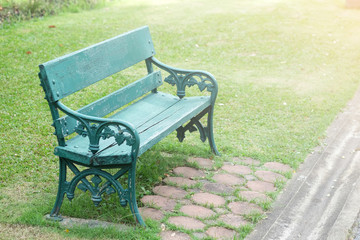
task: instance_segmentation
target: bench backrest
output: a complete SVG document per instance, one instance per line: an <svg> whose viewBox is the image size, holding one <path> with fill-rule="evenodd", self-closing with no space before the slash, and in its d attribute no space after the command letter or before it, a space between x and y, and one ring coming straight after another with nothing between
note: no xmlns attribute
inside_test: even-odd
<svg viewBox="0 0 360 240"><path fill-rule="evenodd" d="M155 54L155 51L148 27L143 27L132 31L64 56L40 65L40 71L39 75L48 101L50 105L55 102L105 78L151 57ZM151 72L143 78L101 99L86 106L79 110L81 113L99 117L106 115L149 92L162 84L160 72ZM61 131L64 137L74 132L76 121L67 116L62 118L54 119L57 131Z"/></svg>
<svg viewBox="0 0 360 240"><path fill-rule="evenodd" d="M148 27L143 27L105 41L45 63L40 65L40 73L44 79L49 100L53 102L61 99L96 82L148 58L154 55L155 52Z"/></svg>

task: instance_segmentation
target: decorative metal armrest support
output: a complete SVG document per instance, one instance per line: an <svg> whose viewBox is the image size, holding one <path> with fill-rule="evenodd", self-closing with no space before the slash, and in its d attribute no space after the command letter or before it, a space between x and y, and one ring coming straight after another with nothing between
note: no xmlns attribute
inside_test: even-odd
<svg viewBox="0 0 360 240"><path fill-rule="evenodd" d="M115 142L119 145L123 144L124 142L128 145L132 147L131 153L134 159L136 159L139 150L139 146L140 140L139 135L135 128L129 123L124 121L102 118L95 117L82 114L71 109L67 107L59 101L56 104L59 109L68 115L72 117L78 121L78 124L75 130L75 132L84 137L89 137L89 150L95 155L99 150L99 145L100 139L106 139L111 137L115 137ZM118 131L117 132L111 129L110 126L116 127Z"/></svg>
<svg viewBox="0 0 360 240"><path fill-rule="evenodd" d="M204 71L192 70L187 70L171 67L161 62L152 56L148 61L155 65L161 69L171 74L163 80L174 86L175 84L177 87L177 96L182 99L185 95L185 90L186 86L190 87L196 84L201 92L205 90L211 93L210 100L212 104L197 116L191 119L191 120L186 126L182 126L177 129L177 136L180 142L185 138L185 132L189 130L191 132L196 130L196 127L199 131L201 140L205 141L208 137L210 146L212 150L216 155L220 155L216 147L213 134L213 114L216 97L217 97L218 87L217 81L215 79L210 73ZM208 116L207 126L205 128L200 122L200 120L206 113Z"/></svg>
<svg viewBox="0 0 360 240"><path fill-rule="evenodd" d="M194 70L188 70L176 68L167 65L161 62L152 56L150 59L152 63L161 69L171 74L163 80L174 86L175 84L177 87L177 93L178 97L183 98L185 95L185 88L186 86L190 87L196 84L201 92L206 89L209 92L211 92L211 102L214 103L217 95L218 90L218 86L217 82L213 76L209 73L204 71Z"/></svg>

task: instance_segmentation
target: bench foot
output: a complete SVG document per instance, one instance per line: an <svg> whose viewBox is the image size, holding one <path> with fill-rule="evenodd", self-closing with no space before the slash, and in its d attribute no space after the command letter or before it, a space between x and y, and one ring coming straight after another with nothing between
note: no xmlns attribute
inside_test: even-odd
<svg viewBox="0 0 360 240"><path fill-rule="evenodd" d="M45 216L46 219L52 221L59 222L57 221L62 221L63 219L64 218L60 215L53 215L49 214Z"/></svg>

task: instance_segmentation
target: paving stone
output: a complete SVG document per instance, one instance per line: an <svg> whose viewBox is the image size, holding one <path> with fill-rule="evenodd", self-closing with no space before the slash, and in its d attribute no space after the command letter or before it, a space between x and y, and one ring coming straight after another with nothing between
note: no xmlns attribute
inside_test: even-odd
<svg viewBox="0 0 360 240"><path fill-rule="evenodd" d="M180 212L182 212L187 215L191 217L195 217L206 218L216 215L216 213L210 209L201 206L195 205L185 205L180 208Z"/></svg>
<svg viewBox="0 0 360 240"><path fill-rule="evenodd" d="M249 174L253 171L247 166L239 165L225 165L220 169L222 169L228 172L229 173L241 174L244 175Z"/></svg>
<svg viewBox="0 0 360 240"><path fill-rule="evenodd" d="M230 213L229 214L223 215L219 217L219 220L231 226L237 228L246 225L248 222L241 216Z"/></svg>
<svg viewBox="0 0 360 240"><path fill-rule="evenodd" d="M197 182L199 182L203 184L208 183L212 183L212 182L206 179L201 179Z"/></svg>
<svg viewBox="0 0 360 240"><path fill-rule="evenodd" d="M244 178L248 181L254 181L258 179L253 175L248 174L250 175L245 175Z"/></svg>
<svg viewBox="0 0 360 240"><path fill-rule="evenodd" d="M239 194L242 198L244 198L248 201L253 201L251 200L260 201L267 201L272 199L268 197L268 196L262 193L253 191L240 191Z"/></svg>
<svg viewBox="0 0 360 240"><path fill-rule="evenodd" d="M249 181L246 185L247 187L253 191L262 192L260 193L269 192L274 192L276 189L273 183L266 182L262 181Z"/></svg>
<svg viewBox="0 0 360 240"><path fill-rule="evenodd" d="M170 183L175 184L178 186L185 187L190 187L196 184L197 182L197 181L189 179L190 178L178 177L168 177L164 179L164 182L168 184Z"/></svg>
<svg viewBox="0 0 360 240"><path fill-rule="evenodd" d="M268 162L264 164L264 168L265 167L271 170L279 171L284 172L293 171L293 169L289 166L281 163L275 162Z"/></svg>
<svg viewBox="0 0 360 240"><path fill-rule="evenodd" d="M217 224L217 220L209 219L205 220L204 219L204 223L209 226L210 225L216 225Z"/></svg>
<svg viewBox="0 0 360 240"><path fill-rule="evenodd" d="M227 209L223 208L216 208L214 209L217 213L222 214L224 214L228 212Z"/></svg>
<svg viewBox="0 0 360 240"><path fill-rule="evenodd" d="M257 205L252 203L244 202L232 202L228 204L228 206L231 210L232 213L241 215L245 214L249 214L255 212L261 213L263 212L261 208Z"/></svg>
<svg viewBox="0 0 360 240"><path fill-rule="evenodd" d="M195 188L197 189L188 189L188 192L194 193L198 193L201 192L201 189Z"/></svg>
<svg viewBox="0 0 360 240"><path fill-rule="evenodd" d="M273 183L277 180L287 181L285 180L287 179L283 176L277 173L269 171L256 171L255 174L256 176L264 181Z"/></svg>
<svg viewBox="0 0 360 240"><path fill-rule="evenodd" d="M173 171L176 175L185 177L190 178L199 177L203 177L206 175L200 170L198 170L194 168L188 167L178 167L174 169L173 170Z"/></svg>
<svg viewBox="0 0 360 240"><path fill-rule="evenodd" d="M234 239L234 237L238 234L233 230L232 230L222 227L211 227L205 232L211 237L212 237L216 239L226 240L230 239Z"/></svg>
<svg viewBox="0 0 360 240"><path fill-rule="evenodd" d="M203 190L207 191L208 192L218 193L231 194L234 190L235 189L227 185L220 183L212 183L211 182L203 184Z"/></svg>
<svg viewBox="0 0 360 240"><path fill-rule="evenodd" d="M233 196L227 196L225 197L226 201L231 202L237 200L237 197Z"/></svg>
<svg viewBox="0 0 360 240"><path fill-rule="evenodd" d="M212 179L218 183L226 184L231 186L244 184L245 183L245 179L240 177L235 176L230 174L224 173L220 173L222 174L215 174Z"/></svg>
<svg viewBox="0 0 360 240"><path fill-rule="evenodd" d="M209 193L197 193L192 196L192 200L198 204L209 205L213 205L214 207L218 207L224 205L226 201L225 200L223 197L213 194Z"/></svg>
<svg viewBox="0 0 360 240"><path fill-rule="evenodd" d="M253 166L258 166L262 163L260 161L247 157L235 157L234 156L233 161L238 163L242 163Z"/></svg>
<svg viewBox="0 0 360 240"><path fill-rule="evenodd" d="M172 198L179 199L183 199L187 194L188 193L184 190L176 187L168 186L164 185L166 186L156 186L153 190L154 193L162 196Z"/></svg>
<svg viewBox="0 0 360 240"><path fill-rule="evenodd" d="M180 232L170 231L162 231L160 235L162 240L191 240L190 236L188 234Z"/></svg>
<svg viewBox="0 0 360 240"><path fill-rule="evenodd" d="M243 186L239 188L238 187L239 191L248 191L249 189L247 187Z"/></svg>
<svg viewBox="0 0 360 240"><path fill-rule="evenodd" d="M203 239L209 237L205 234L207 233L200 232L197 232L193 233L194 237L196 237L198 239Z"/></svg>
<svg viewBox="0 0 360 240"><path fill-rule="evenodd" d="M196 219L190 217L180 216L173 216L168 219L168 222L177 226L178 227L182 227L188 230L198 230L203 229L206 225L202 222Z"/></svg>
<svg viewBox="0 0 360 240"><path fill-rule="evenodd" d="M178 204L179 203L182 205L192 205L192 201L188 199L182 199L178 200Z"/></svg>
<svg viewBox="0 0 360 240"><path fill-rule="evenodd" d="M212 168L214 163L213 162L212 160L204 158L189 158L187 161L191 163L197 163L200 167L208 169Z"/></svg>
<svg viewBox="0 0 360 240"><path fill-rule="evenodd" d="M161 220L164 216L164 215L160 210L152 208L144 207L140 208L139 207L140 214L141 214L143 218L147 219L148 218L155 220Z"/></svg>
<svg viewBox="0 0 360 240"><path fill-rule="evenodd" d="M165 211L171 211L175 208L176 202L174 199L171 199L166 197L155 195L146 195L148 196L144 196L141 200L142 203L146 205L153 205L160 208Z"/></svg>

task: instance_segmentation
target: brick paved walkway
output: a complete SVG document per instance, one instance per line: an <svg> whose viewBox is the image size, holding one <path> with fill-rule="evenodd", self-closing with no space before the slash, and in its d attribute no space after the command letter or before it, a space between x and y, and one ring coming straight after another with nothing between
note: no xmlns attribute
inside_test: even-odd
<svg viewBox="0 0 360 240"><path fill-rule="evenodd" d="M240 234L244 227L251 224L251 219L264 213L263 206L272 201L269 193L276 191L276 183L287 181L284 173L293 171L289 166L275 162L269 162L262 165L259 161L248 158L235 158L230 162L226 162L220 169L215 169L213 160L201 158L189 158L188 161L192 166L196 165L198 167L178 167L172 170L168 177L163 180L162 184L153 188L154 195L144 196L141 200L145 207L139 208L144 219L150 218L162 222L161 238L165 240L176 240L212 237L216 239L232 239Z"/></svg>

